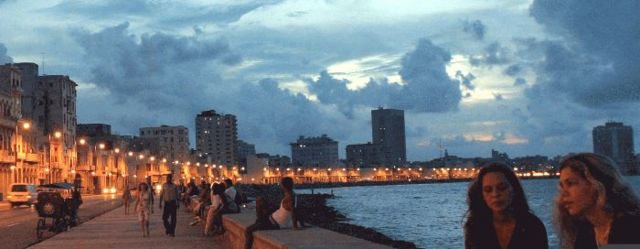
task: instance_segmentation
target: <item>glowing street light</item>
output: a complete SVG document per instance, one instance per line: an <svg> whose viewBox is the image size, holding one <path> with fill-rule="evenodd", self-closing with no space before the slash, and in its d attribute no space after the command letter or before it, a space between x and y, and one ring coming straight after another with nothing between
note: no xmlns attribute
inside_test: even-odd
<svg viewBox="0 0 640 249"><path fill-rule="evenodd" d="M59 131L55 131L57 132L54 132L54 137L56 138L60 138L62 135L63 134Z"/></svg>

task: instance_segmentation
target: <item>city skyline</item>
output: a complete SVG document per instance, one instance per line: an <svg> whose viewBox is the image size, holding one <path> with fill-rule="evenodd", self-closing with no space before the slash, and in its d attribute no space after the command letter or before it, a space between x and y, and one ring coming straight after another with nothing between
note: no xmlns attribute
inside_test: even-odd
<svg viewBox="0 0 640 249"><path fill-rule="evenodd" d="M0 63L33 62L40 64L41 74L66 74L78 84L77 123L109 123L117 133L136 134L140 126L183 125L191 129L190 144L195 145L193 116L203 110L213 109L237 115L238 138L255 144L258 152L288 155L289 143L301 135L326 134L339 141L340 158L345 158L345 146L369 140L370 110L378 106L405 110L408 161L438 158L444 146L451 154L467 157L488 155L493 148L513 156L536 155L552 156L592 150L591 128L613 119L636 128L640 124L637 64L639 46L633 38L637 31L630 23L637 23L638 17L627 7L569 1L561 7L550 1L459 1L454 2L346 2L250 1L203 3L194 1L181 3L180 8L169 2L147 1L116 2L0 1L0 12L11 13L0 18ZM586 18L583 14L598 9L608 9L617 14Z"/></svg>

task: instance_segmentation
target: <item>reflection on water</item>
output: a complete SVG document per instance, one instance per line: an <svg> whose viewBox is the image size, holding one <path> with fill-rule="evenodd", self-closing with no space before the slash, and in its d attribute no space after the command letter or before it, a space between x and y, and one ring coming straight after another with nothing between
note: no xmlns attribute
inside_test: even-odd
<svg viewBox="0 0 640 249"><path fill-rule="evenodd" d="M464 214L466 210L466 192L469 182L455 183L353 187L332 189L337 198L330 199L328 204L347 216L350 223L373 228L395 239L399 239L413 242L421 248L464 248L462 225ZM551 248L557 248L557 240L551 223L552 215L552 204L557 191L557 179L539 179L522 181L530 205L533 210L546 226ZM629 180L636 191L640 190L640 177L630 177ZM316 192L329 192L330 190L324 189Z"/></svg>

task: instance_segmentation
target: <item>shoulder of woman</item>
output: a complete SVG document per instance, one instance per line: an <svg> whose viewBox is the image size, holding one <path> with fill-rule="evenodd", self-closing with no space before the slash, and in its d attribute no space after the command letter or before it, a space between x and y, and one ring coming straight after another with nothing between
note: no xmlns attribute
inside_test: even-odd
<svg viewBox="0 0 640 249"><path fill-rule="evenodd" d="M620 226L625 228L626 229L631 229L635 230L640 228L640 215L636 214L626 214L619 216L615 221L616 226Z"/></svg>
<svg viewBox="0 0 640 249"><path fill-rule="evenodd" d="M531 228L535 228L544 230L545 232L546 230L546 229L543 223L535 214L528 212L523 218L524 223Z"/></svg>

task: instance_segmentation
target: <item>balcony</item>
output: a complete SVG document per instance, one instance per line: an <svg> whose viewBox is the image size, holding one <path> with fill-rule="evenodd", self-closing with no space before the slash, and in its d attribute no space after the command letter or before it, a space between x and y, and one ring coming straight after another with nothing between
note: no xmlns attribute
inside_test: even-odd
<svg viewBox="0 0 640 249"><path fill-rule="evenodd" d="M35 153L31 153L19 152L18 155L17 154L19 160L22 160L28 162L36 162L36 163L40 161L40 157L39 154Z"/></svg>
<svg viewBox="0 0 640 249"><path fill-rule="evenodd" d="M5 150L1 150L0 153L0 163L11 163L11 164L15 163L15 154L14 154L10 152Z"/></svg>
<svg viewBox="0 0 640 249"><path fill-rule="evenodd" d="M26 156L24 160L28 162L39 162L40 160L40 155L36 153L26 153Z"/></svg>

